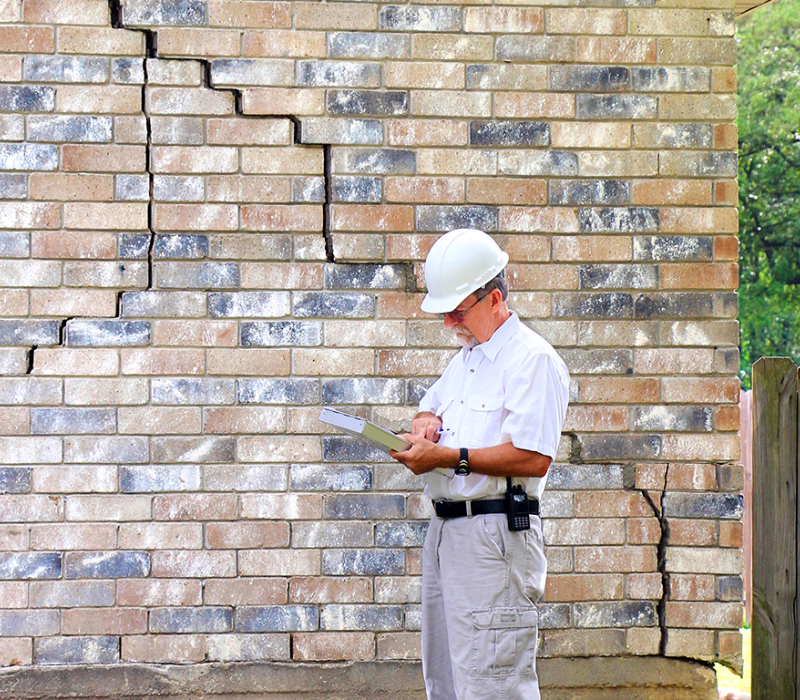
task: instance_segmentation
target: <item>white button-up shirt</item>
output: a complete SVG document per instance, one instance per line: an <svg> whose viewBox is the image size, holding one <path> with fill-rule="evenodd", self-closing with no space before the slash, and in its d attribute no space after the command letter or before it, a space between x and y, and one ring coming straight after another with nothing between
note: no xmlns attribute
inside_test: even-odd
<svg viewBox="0 0 800 700"><path fill-rule="evenodd" d="M569 373L563 361L547 341L519 321L517 314L513 313L487 341L469 349L464 348L453 357L442 375L427 391L419 405L420 412L432 412L443 420L443 429L438 444L451 448L483 448L511 442L515 447L555 458L568 401ZM446 476L438 472L428 472L425 491L432 499L461 500L493 497L506 492L506 479L474 473L464 476ZM515 478L513 483L522 483L531 498L541 498L547 475L541 478Z"/></svg>

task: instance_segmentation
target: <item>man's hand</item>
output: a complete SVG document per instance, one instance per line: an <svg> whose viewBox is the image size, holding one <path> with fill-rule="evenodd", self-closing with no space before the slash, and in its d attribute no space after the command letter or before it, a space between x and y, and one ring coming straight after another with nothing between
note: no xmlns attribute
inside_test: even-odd
<svg viewBox="0 0 800 700"><path fill-rule="evenodd" d="M403 464L416 475L427 473L438 467L453 467L457 464L459 454L458 450L442 447L424 437L412 434L404 434L399 436L411 443L412 447L401 452L391 451L389 455Z"/></svg>
<svg viewBox="0 0 800 700"><path fill-rule="evenodd" d="M441 419L432 413L424 412L416 415L412 422L411 435L422 437L427 440L435 443L439 441L440 434L437 430L441 429L443 424Z"/></svg>

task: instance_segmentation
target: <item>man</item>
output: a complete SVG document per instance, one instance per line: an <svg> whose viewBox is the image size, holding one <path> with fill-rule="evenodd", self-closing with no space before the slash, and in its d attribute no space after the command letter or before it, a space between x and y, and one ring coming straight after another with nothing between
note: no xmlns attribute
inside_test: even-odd
<svg viewBox="0 0 800 700"><path fill-rule="evenodd" d="M538 630L537 603L544 591L546 568L538 507L551 461L555 456L567 405L569 376L563 361L545 340L522 324L506 303L508 288L503 272L509 258L484 231L458 228L437 239L426 260L425 271L428 292L421 306L425 312L443 314L445 326L453 331L463 347L423 397L410 434L403 436L413 447L391 455L416 474L426 474L426 491L436 506L423 547L422 634L423 669L428 700L539 700L535 660ZM528 530L525 521L525 509L530 509ZM506 493L511 485L511 501Z"/></svg>

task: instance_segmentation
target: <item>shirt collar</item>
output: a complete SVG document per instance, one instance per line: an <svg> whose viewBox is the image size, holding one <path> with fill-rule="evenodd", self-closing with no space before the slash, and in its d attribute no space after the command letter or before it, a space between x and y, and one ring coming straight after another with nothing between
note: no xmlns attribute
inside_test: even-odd
<svg viewBox="0 0 800 700"><path fill-rule="evenodd" d="M494 362L501 349L518 331L520 322L516 313L512 311L509 317L492 335L487 341L476 346L473 350L480 349L483 353L490 361Z"/></svg>

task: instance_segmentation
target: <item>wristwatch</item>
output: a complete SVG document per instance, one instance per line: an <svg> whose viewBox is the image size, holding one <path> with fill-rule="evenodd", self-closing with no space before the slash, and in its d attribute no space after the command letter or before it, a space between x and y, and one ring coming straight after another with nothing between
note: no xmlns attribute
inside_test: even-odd
<svg viewBox="0 0 800 700"><path fill-rule="evenodd" d="M469 475L471 471L468 460L468 450L465 448L460 448L460 453L458 465L454 471L455 475L464 476Z"/></svg>

